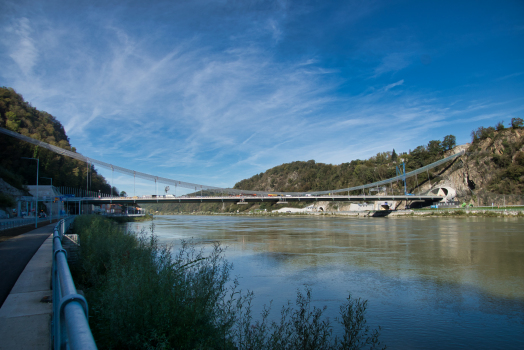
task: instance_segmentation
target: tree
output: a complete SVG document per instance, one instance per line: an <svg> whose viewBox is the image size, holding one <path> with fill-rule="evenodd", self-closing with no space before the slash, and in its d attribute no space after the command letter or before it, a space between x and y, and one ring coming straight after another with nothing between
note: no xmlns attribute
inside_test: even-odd
<svg viewBox="0 0 524 350"><path fill-rule="evenodd" d="M472 133L473 142L474 142L478 140L483 140L487 138L493 138L494 136L495 131L496 131L494 127L489 127L485 128L481 126L476 131L475 129Z"/></svg>
<svg viewBox="0 0 524 350"><path fill-rule="evenodd" d="M437 140L433 140L429 142L427 148L428 152L432 154L436 154L440 153L443 149L441 142L442 141Z"/></svg>
<svg viewBox="0 0 524 350"><path fill-rule="evenodd" d="M394 149L393 149L391 157L392 161L396 161L398 157L397 154Z"/></svg>
<svg viewBox="0 0 524 350"><path fill-rule="evenodd" d="M523 127L524 122L522 118L512 118L511 121L512 128L514 129Z"/></svg>
<svg viewBox="0 0 524 350"><path fill-rule="evenodd" d="M497 123L496 128L497 131L501 131L505 129L503 122L502 120L501 122Z"/></svg>
<svg viewBox="0 0 524 350"><path fill-rule="evenodd" d="M444 150L450 150L456 146L456 137L453 135L447 135L446 137L445 135L443 142L442 141L442 146Z"/></svg>
<svg viewBox="0 0 524 350"><path fill-rule="evenodd" d="M121 191L120 193L120 197L127 197L127 193L125 191Z"/></svg>

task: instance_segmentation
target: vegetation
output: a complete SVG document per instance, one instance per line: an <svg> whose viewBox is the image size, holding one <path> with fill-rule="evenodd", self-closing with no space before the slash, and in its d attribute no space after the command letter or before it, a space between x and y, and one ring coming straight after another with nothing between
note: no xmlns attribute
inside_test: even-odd
<svg viewBox="0 0 524 350"><path fill-rule="evenodd" d="M39 176L52 178L54 186L64 186L80 188L85 186L89 170L83 162L59 155L53 152L2 134L0 138L0 177L14 187L22 189L29 184L36 184L36 162L32 160L22 159L22 157L39 158L40 167ZM70 144L62 124L54 117L48 113L40 111L33 107L11 88L0 87L0 127L8 129L29 137L72 151L77 151ZM100 191L104 193L111 193L111 187L102 176L97 173L92 164L89 173L92 191Z"/></svg>
<svg viewBox="0 0 524 350"><path fill-rule="evenodd" d="M524 122L522 118L512 118L511 121L511 125L513 129L522 128L524 126Z"/></svg>
<svg viewBox="0 0 524 350"><path fill-rule="evenodd" d="M265 309L259 320L254 321L250 306L254 297L252 293L242 294L238 289L238 281L230 279L231 266L224 258L224 248L215 243L208 255L189 242L182 242L181 248L175 252L168 246L160 246L155 236L144 233L132 234L127 233L114 223L100 216L80 216L75 223L75 231L80 237L80 260L74 271L75 281L82 283L90 308L90 324L98 346L102 349L259 349L359 349L363 347L374 349L380 347L379 332L368 327L365 320L366 301L349 297L340 308L341 318L336 320L343 326L342 338L333 337L333 327L329 320L323 317L324 310L311 306L311 290L298 291L295 306L290 303L282 307L279 322L269 322L270 307Z"/></svg>

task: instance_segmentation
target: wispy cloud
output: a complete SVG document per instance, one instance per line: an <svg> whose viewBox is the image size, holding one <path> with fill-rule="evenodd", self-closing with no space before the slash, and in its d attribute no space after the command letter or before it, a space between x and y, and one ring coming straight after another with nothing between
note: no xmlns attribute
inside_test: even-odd
<svg viewBox="0 0 524 350"><path fill-rule="evenodd" d="M403 78L402 80L396 82L388 85L385 87L384 88L385 91L387 91L395 87L403 84L404 82Z"/></svg>
<svg viewBox="0 0 524 350"><path fill-rule="evenodd" d="M510 74L506 75L496 79L496 81L499 81L509 79L520 76L520 75L524 74L524 72L520 71L522 72L517 72Z"/></svg>
<svg viewBox="0 0 524 350"><path fill-rule="evenodd" d="M30 21L26 18L20 18L20 19L12 21L12 23L5 28L5 31L11 35L2 40L4 45L11 48L9 55L16 64L19 70L26 76L30 75L38 57L38 50L32 36L32 29L30 25Z"/></svg>
<svg viewBox="0 0 524 350"><path fill-rule="evenodd" d="M32 14L20 5L1 26L0 78L21 93L36 107L54 115L64 124L73 144L85 155L130 168L167 177L181 176L214 179L212 185L232 185L236 181L284 162L314 159L321 162L338 163L371 156L377 152L392 149L405 150L452 132L455 125L497 118L517 112L524 102L513 97L478 97L476 92L459 94L430 86L410 70L419 63L423 51L419 36L409 33L407 27L370 29L360 38L353 29L382 5L378 2L356 1L337 6L290 2L227 3L190 1L167 3L161 10L155 5L135 2L133 7L122 4L116 7L93 6L76 8L73 16L57 15L44 6ZM522 72L502 75L500 82L521 79Z"/></svg>

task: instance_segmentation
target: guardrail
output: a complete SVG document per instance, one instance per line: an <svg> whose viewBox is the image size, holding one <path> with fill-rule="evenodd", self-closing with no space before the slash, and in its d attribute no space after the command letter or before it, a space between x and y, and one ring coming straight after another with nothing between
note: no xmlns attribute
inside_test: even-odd
<svg viewBox="0 0 524 350"><path fill-rule="evenodd" d="M54 229L53 238L53 269L52 274L53 296L53 316L52 327L53 349L57 350L62 349L98 349L91 332L88 322L88 308L87 303L84 297L77 293L67 262L67 253L63 248L61 243L63 236L68 230L71 224L74 220L74 216L60 220Z"/></svg>
<svg viewBox="0 0 524 350"><path fill-rule="evenodd" d="M7 220L0 222L0 231L18 227L32 224L36 223L34 217L30 219L21 219Z"/></svg>
<svg viewBox="0 0 524 350"><path fill-rule="evenodd" d="M9 219L0 221L0 231L28 225L34 225L35 223L35 218L33 217L28 217L30 218L20 219ZM48 216L40 218L38 218L38 222L53 221L51 220L57 219L63 217L63 216L56 215L54 216Z"/></svg>

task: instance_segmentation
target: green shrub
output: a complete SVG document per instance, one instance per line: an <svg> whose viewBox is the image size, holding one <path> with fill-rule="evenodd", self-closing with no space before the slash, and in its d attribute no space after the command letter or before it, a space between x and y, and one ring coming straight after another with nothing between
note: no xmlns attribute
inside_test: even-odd
<svg viewBox="0 0 524 350"><path fill-rule="evenodd" d="M517 153L515 157L515 163L520 166L524 166L524 152L521 151Z"/></svg>
<svg viewBox="0 0 524 350"><path fill-rule="evenodd" d="M515 181L519 181L519 178L524 175L524 166L516 165L517 164L512 164L506 169L505 174L507 177Z"/></svg>
<svg viewBox="0 0 524 350"><path fill-rule="evenodd" d="M334 319L343 326L342 338L332 337L332 326L329 319L321 317L326 308L311 307L311 291L310 287L305 287L304 293L297 291L296 308L290 303L282 307L279 321L268 324L267 319L271 308L265 308L262 314L262 321L253 322L249 307L240 316L239 328L235 331L235 344L238 349L262 350L269 349L298 349L309 350L324 349L328 350L335 349L360 349L364 347L371 349L380 348L379 335L379 330L372 330L366 325L365 314L367 302L360 299L352 300L350 295L340 309L340 318Z"/></svg>
<svg viewBox="0 0 524 350"><path fill-rule="evenodd" d="M514 129L523 127L524 123L523 119L521 118L512 118L511 121L512 128Z"/></svg>
<svg viewBox="0 0 524 350"><path fill-rule="evenodd" d="M269 309L264 310L261 321L253 322L251 314L252 293L242 294L237 290L239 282L230 280L231 265L224 259L223 248L217 243L207 255L190 243L182 242L181 248L174 252L170 246L159 245L155 235L142 232L137 234L127 233L115 224L104 218L96 216L80 216L74 224L80 239L80 267L75 278L83 282L90 307L90 326L100 349L281 349L357 349L365 345L371 348L380 347L378 330L369 330L364 317L367 302L349 298L341 308L341 323L345 330L342 339L332 338L332 327L328 319L322 318L323 309L311 308L311 290L306 287L306 293L297 292L296 309L290 304L282 308L280 323L268 323Z"/></svg>
<svg viewBox="0 0 524 350"><path fill-rule="evenodd" d="M511 159L508 155L502 154L504 155L494 154L492 159L495 164L500 168L504 168L510 165L511 163Z"/></svg>

